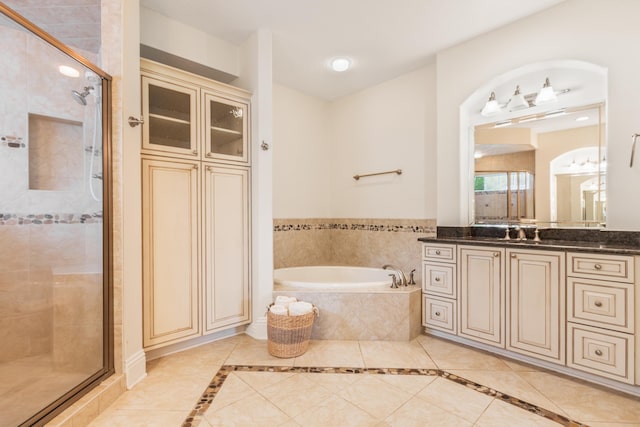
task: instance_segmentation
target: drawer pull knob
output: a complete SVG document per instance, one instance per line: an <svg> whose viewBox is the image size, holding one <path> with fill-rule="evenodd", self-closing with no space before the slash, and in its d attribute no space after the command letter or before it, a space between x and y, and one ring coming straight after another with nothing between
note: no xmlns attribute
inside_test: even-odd
<svg viewBox="0 0 640 427"><path fill-rule="evenodd" d="M438 311L439 312L435 312L435 315L438 317L440 317L441 313Z"/></svg>
<svg viewBox="0 0 640 427"><path fill-rule="evenodd" d="M515 258L513 259L517 258L517 255L514 253L512 253L511 256L511 258Z"/></svg>
<svg viewBox="0 0 640 427"><path fill-rule="evenodd" d="M492 255L495 257L499 257L500 254L497 252L496 252Z"/></svg>
<svg viewBox="0 0 640 427"><path fill-rule="evenodd" d="M441 251L439 250L437 250L435 251L436 255L441 255Z"/></svg>
<svg viewBox="0 0 640 427"><path fill-rule="evenodd" d="M595 301L594 304L597 307L602 307L603 303L600 301Z"/></svg>
<svg viewBox="0 0 640 427"><path fill-rule="evenodd" d="M594 267L596 270L600 270L602 269L602 265L598 264L595 264Z"/></svg>
<svg viewBox="0 0 640 427"><path fill-rule="evenodd" d="M437 282L440 282L441 278L439 277L435 277L435 279L433 279Z"/></svg>
<svg viewBox="0 0 640 427"><path fill-rule="evenodd" d="M603 354L602 350L598 349L596 351L595 349L595 354L598 356L602 356Z"/></svg>

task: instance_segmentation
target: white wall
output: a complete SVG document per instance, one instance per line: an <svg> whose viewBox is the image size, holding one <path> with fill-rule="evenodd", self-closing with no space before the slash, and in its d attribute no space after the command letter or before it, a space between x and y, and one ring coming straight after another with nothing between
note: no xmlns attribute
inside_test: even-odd
<svg viewBox="0 0 640 427"><path fill-rule="evenodd" d="M239 47L223 40L214 37L194 28L169 18L149 9L140 8L140 43L230 74L235 76L239 76L240 58Z"/></svg>
<svg viewBox="0 0 640 427"><path fill-rule="evenodd" d="M328 113L328 102L280 85L274 85L273 121L274 133L273 184L274 218L322 218L331 217L329 176L332 154L331 142L328 137L329 128Z"/></svg>
<svg viewBox="0 0 640 427"><path fill-rule="evenodd" d="M435 66L431 65L409 73L349 96L328 103L282 86L276 86L274 109L274 133L276 146L274 154L274 218L290 218L330 217L337 218L393 218L424 219L435 218L436 170L435 119ZM402 175L386 175L353 180L354 175L398 169L402 169Z"/></svg>
<svg viewBox="0 0 640 427"><path fill-rule="evenodd" d="M467 130L460 122L459 108L466 98L478 88L497 76L513 69L535 62L570 59L586 61L608 68L608 196L608 229L640 230L640 197L630 197L628 190L640 184L640 167L628 168L630 136L640 130L640 108L632 94L640 93L640 80L637 75L640 64L640 56L634 54L633 40L640 40L640 27L635 20L640 14L640 2L633 0L568 0L557 6L439 53L437 59L437 120L438 180L437 213L438 225L456 225L467 224L467 190L462 181L468 178L467 148L459 146L460 132Z"/></svg>
<svg viewBox="0 0 640 427"><path fill-rule="evenodd" d="M330 139L332 147L331 190L332 216L342 218L435 218L435 182L433 173L435 169L435 66L429 66L332 102L330 106ZM353 180L354 175L399 169L403 171L402 175L386 175Z"/></svg>

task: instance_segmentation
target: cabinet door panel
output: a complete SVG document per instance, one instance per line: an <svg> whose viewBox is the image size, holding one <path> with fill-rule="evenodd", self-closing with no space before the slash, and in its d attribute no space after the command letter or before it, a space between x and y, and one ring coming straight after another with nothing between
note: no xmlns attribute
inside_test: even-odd
<svg viewBox="0 0 640 427"><path fill-rule="evenodd" d="M177 84L143 75L142 79L143 117L145 122L142 126L143 137L142 142L142 150L147 153L164 155L181 156L194 158L198 157L197 144L197 98L198 92L197 88L188 86L184 84Z"/></svg>
<svg viewBox="0 0 640 427"><path fill-rule="evenodd" d="M558 363L564 363L564 344L565 300L564 253L554 252L508 250L510 285L508 299L509 336L508 349Z"/></svg>
<svg viewBox="0 0 640 427"><path fill-rule="evenodd" d="M504 346L504 318L502 314L504 303L504 266L503 262L504 254L504 249L490 249L467 246L459 248L460 276L459 301L460 299L459 335L472 339L494 345Z"/></svg>
<svg viewBox="0 0 640 427"><path fill-rule="evenodd" d="M205 215L204 219L205 251L205 330L210 331L232 324L241 324L249 321L249 264L249 218L248 195L249 169L207 165L205 169L204 184Z"/></svg>
<svg viewBox="0 0 640 427"><path fill-rule="evenodd" d="M205 121L204 140L205 158L248 163L248 152L248 108L247 104L220 97L209 93L204 93L204 100Z"/></svg>
<svg viewBox="0 0 640 427"><path fill-rule="evenodd" d="M197 166L195 162L172 162L148 159L142 159L143 191L142 217L143 231L143 294L144 316L144 346L149 347L163 343L172 342L199 335L198 258L198 203Z"/></svg>

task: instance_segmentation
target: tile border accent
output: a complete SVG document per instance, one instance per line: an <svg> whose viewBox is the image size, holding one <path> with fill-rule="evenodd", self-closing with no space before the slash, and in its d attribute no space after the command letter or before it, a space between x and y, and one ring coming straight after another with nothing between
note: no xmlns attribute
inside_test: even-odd
<svg viewBox="0 0 640 427"><path fill-rule="evenodd" d="M361 368L339 367L301 367L279 366L233 365L223 365L218 371L199 399L196 404L183 423L181 427L195 427L199 425L203 417L228 377L233 372L262 372L285 373L312 373L392 375L409 375L438 376L465 386L478 392L495 398L555 422L566 427L588 427L587 425L546 409L459 376L439 369L389 368Z"/></svg>
<svg viewBox="0 0 640 427"><path fill-rule="evenodd" d="M403 219L346 219L324 218L310 218L308 219L274 219L274 232L301 231L324 230L374 231L397 232L422 233L436 233L436 221L420 219L413 220Z"/></svg>
<svg viewBox="0 0 640 427"><path fill-rule="evenodd" d="M35 214L5 213L0 213L0 225L26 225L33 224L38 225L61 224L74 224L97 223L101 223L103 219L103 215L102 212L96 212L92 213L57 213Z"/></svg>

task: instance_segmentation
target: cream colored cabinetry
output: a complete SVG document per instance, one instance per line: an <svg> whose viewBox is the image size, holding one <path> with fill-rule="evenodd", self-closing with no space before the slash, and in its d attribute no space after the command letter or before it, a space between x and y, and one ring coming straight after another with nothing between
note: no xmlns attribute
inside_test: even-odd
<svg viewBox="0 0 640 427"><path fill-rule="evenodd" d="M432 244L424 243L423 248L422 279L423 301L423 326L452 333L456 333L456 300L457 292L456 245Z"/></svg>
<svg viewBox="0 0 640 427"><path fill-rule="evenodd" d="M142 159L142 172L143 215L142 219L143 241L143 284L144 346L148 347L172 341L184 339L200 335L199 255L198 244L199 203L198 162Z"/></svg>
<svg viewBox="0 0 640 427"><path fill-rule="evenodd" d="M503 311L505 294L504 249L500 248L474 247L475 246L458 246L459 272L459 323L458 334L463 337L504 348L505 332Z"/></svg>
<svg viewBox="0 0 640 427"><path fill-rule="evenodd" d="M633 384L635 372L635 318L634 314L635 292L635 273L634 258L630 256L608 255L596 255L580 253L569 253L567 257L567 299L568 315L567 332L568 336L567 365L573 368L628 383Z"/></svg>
<svg viewBox="0 0 640 427"><path fill-rule="evenodd" d="M142 78L143 127L142 154L177 157L247 165L250 161L249 150L249 106L250 94L244 90L210 80L147 60L141 60Z"/></svg>
<svg viewBox="0 0 640 427"><path fill-rule="evenodd" d="M507 349L556 363L564 364L565 358L565 260L565 252L532 250L507 249L508 266L507 271L509 282L507 289L507 304L506 309L508 342Z"/></svg>
<svg viewBox="0 0 640 427"><path fill-rule="evenodd" d="M142 156L143 212L143 297L144 348L151 349L248 323L250 319L250 174L248 144L249 95L243 91L148 61L143 61L143 111L144 115Z"/></svg>
<svg viewBox="0 0 640 427"><path fill-rule="evenodd" d="M245 323L249 320L250 281L249 258L249 238L250 234L249 213L249 173L248 168L206 164L204 168L204 196L203 239L205 259L204 272L205 332L211 332L227 326Z"/></svg>

